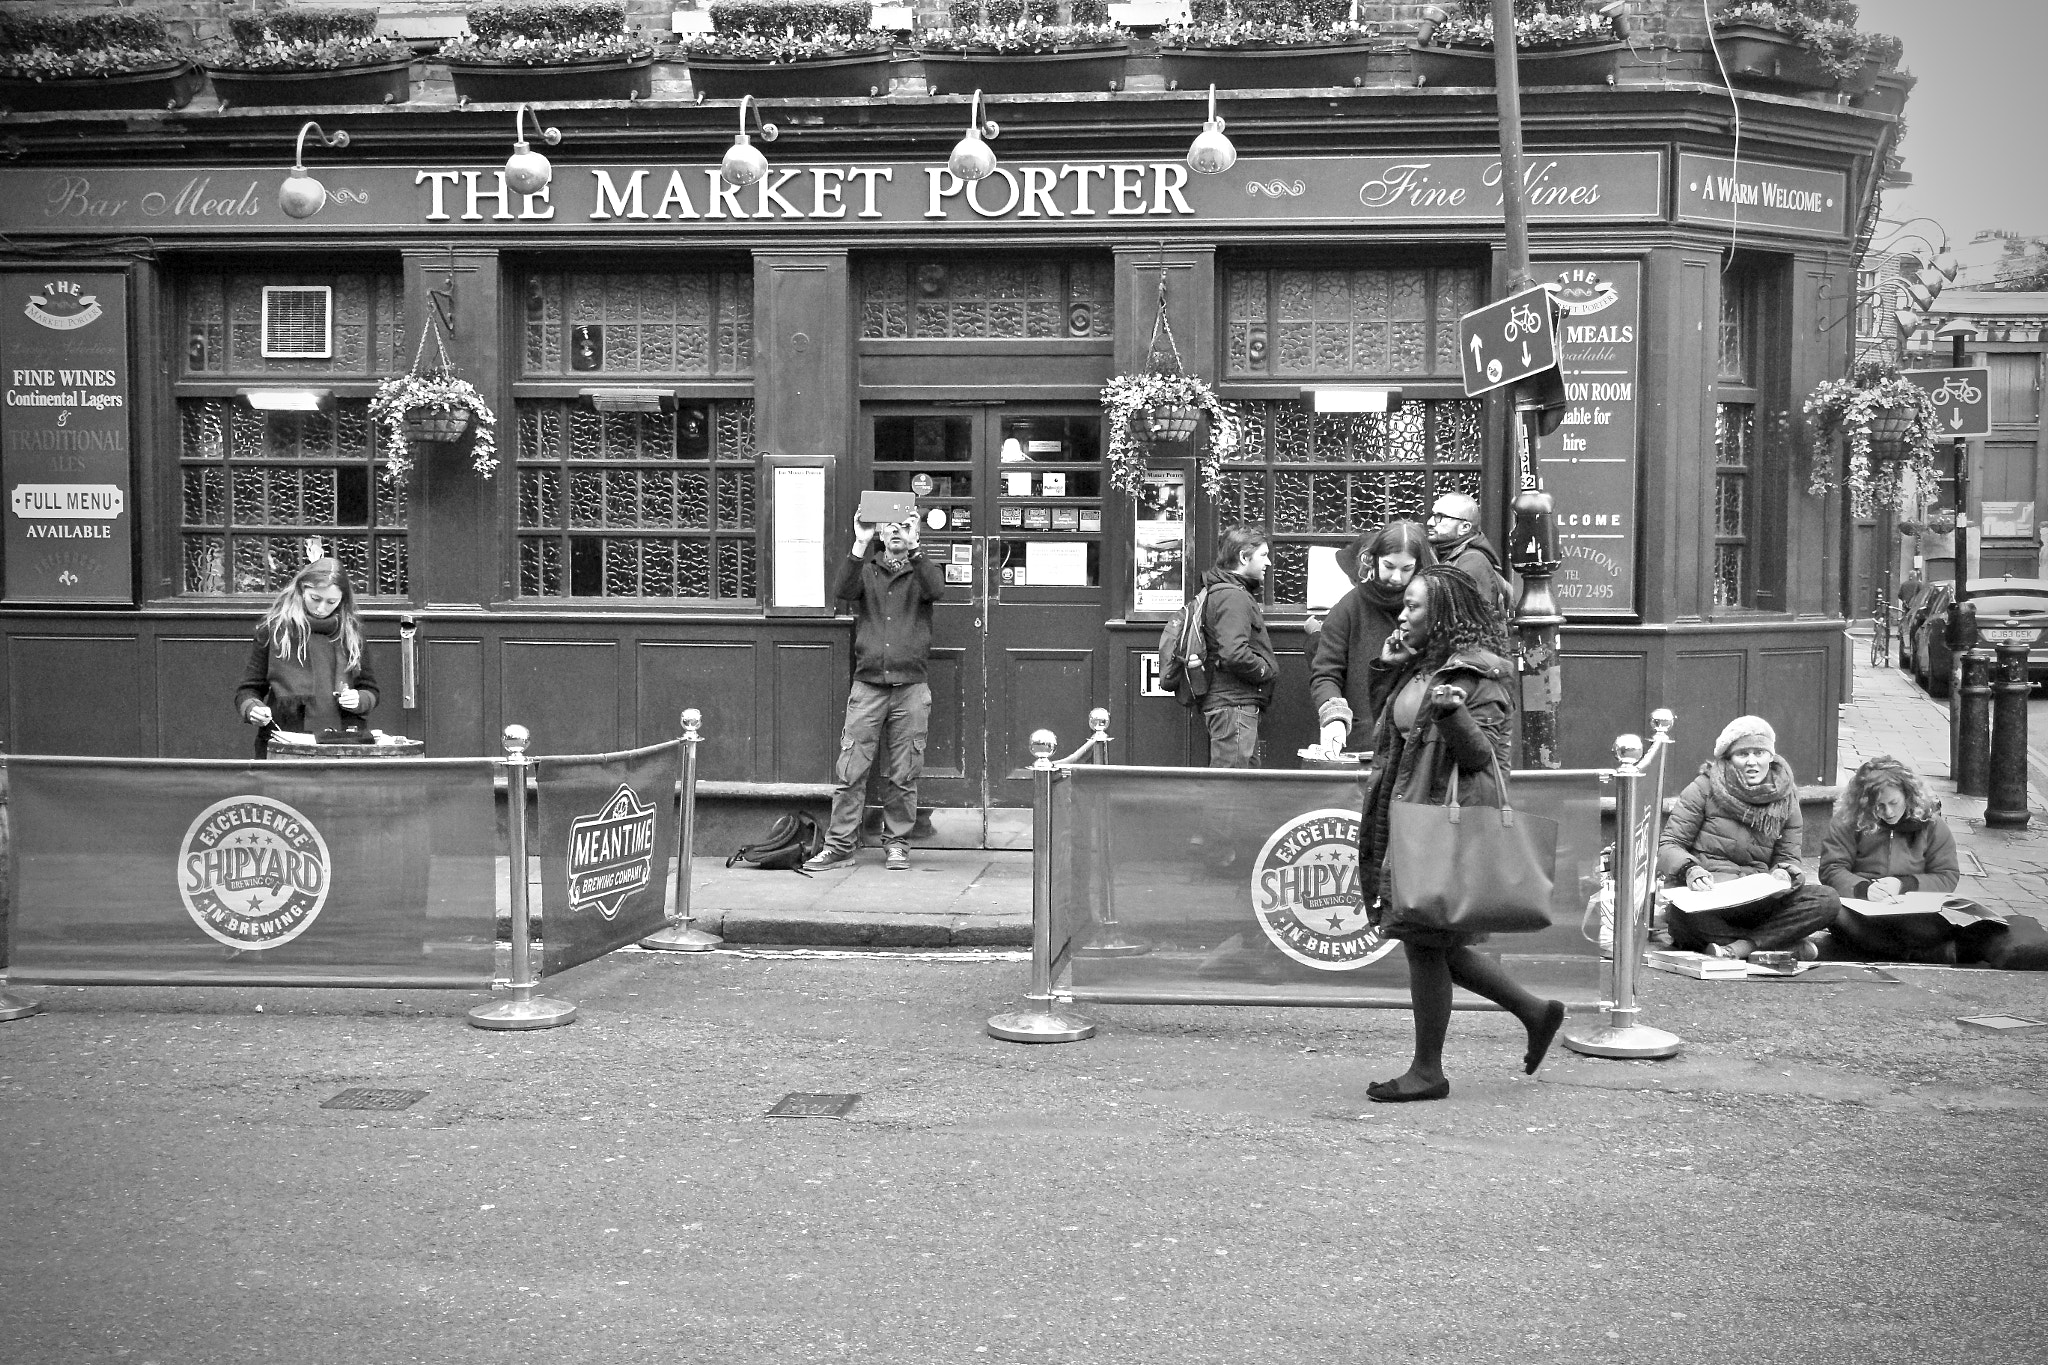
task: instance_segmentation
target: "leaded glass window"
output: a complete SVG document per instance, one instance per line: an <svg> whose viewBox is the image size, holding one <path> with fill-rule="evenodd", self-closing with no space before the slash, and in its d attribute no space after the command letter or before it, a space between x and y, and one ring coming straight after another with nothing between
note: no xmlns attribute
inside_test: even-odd
<svg viewBox="0 0 2048 1365"><path fill-rule="evenodd" d="M749 270L536 274L525 279L522 369L526 377L582 375L660 375L703 378L746 377L752 373L753 280Z"/></svg>
<svg viewBox="0 0 2048 1365"><path fill-rule="evenodd" d="M926 258L873 258L860 263L856 284L863 340L908 338L1001 339L1109 338L1113 331L1113 267L1107 258L1087 256L1061 257L998 256L986 259Z"/></svg>
<svg viewBox="0 0 2048 1365"><path fill-rule="evenodd" d="M260 412L233 398L188 398L180 400L180 545L183 592L269 594L281 589L310 560L328 555L339 560L359 595L404 596L408 591L406 488L383 475L366 398L340 398L330 412Z"/></svg>
<svg viewBox="0 0 2048 1365"><path fill-rule="evenodd" d="M1222 492L1215 502L1218 527L1244 522L1264 525L1269 532L1272 561L1264 596L1269 604L1300 609L1306 605L1309 550L1314 544L1340 548L1363 532L1397 518L1421 519L1436 497L1447 491L1480 493L1484 404L1478 399L1413 401L1388 414L1316 413L1308 401L1259 401L1236 404L1245 440L1236 460L1225 467Z"/></svg>
<svg viewBox="0 0 2048 1365"><path fill-rule="evenodd" d="M1713 523L1713 598L1716 606L1751 606L1754 596L1751 572L1752 482L1756 437L1755 407L1749 404L1725 403L1717 405Z"/></svg>
<svg viewBox="0 0 2048 1365"><path fill-rule="evenodd" d="M575 399L531 399L518 402L518 577L520 597L682 599L737 605L757 597L756 475L752 400L684 401L671 413L600 412Z"/></svg>
<svg viewBox="0 0 2048 1365"><path fill-rule="evenodd" d="M400 355L404 333L402 276L397 273L312 274L301 271L281 270L238 273L202 273L186 276L181 285L183 353L181 376L192 379L273 376L381 376L404 366L412 357ZM332 355L324 359L266 358L263 354L264 288L296 285L331 287Z"/></svg>
<svg viewBox="0 0 2048 1365"><path fill-rule="evenodd" d="M1459 375L1457 319L1483 302L1481 274L1476 267L1416 266L1395 268L1311 268L1233 269L1224 272L1226 377L1242 379Z"/></svg>

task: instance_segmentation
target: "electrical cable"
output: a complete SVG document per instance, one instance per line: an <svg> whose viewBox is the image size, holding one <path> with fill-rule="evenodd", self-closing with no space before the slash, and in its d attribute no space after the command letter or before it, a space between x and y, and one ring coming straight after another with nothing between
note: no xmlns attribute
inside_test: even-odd
<svg viewBox="0 0 2048 1365"><path fill-rule="evenodd" d="M1709 41L1722 81L1729 94L1734 124L1733 174L1739 182L1742 133L1742 123L1737 92L1727 72L1714 31L1709 0L1701 0L1703 20L1706 24ZM1723 274L1732 268L1739 237L1740 197L1731 206L1733 210L1730 242L1724 257Z"/></svg>

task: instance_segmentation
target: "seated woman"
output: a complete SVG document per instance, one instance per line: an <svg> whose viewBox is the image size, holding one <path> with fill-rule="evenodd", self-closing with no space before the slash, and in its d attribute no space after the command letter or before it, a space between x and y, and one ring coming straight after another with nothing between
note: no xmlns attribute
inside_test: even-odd
<svg viewBox="0 0 2048 1365"><path fill-rule="evenodd" d="M1681 792L1661 834L1658 871L1669 882L1697 891L1710 890L1717 882L1765 872L1784 884L1784 890L1753 902L1718 910L1686 911L1675 905L1668 907L1667 924L1673 947L1743 960L1757 950L1792 950L1808 961L1819 955L1808 936L1831 926L1840 907L1836 891L1808 881L1800 863L1803 828L1796 783L1788 764L1775 751L1775 730L1760 717L1744 716L1732 721L1716 739L1714 760L1702 766L1699 776Z"/></svg>
<svg viewBox="0 0 2048 1365"><path fill-rule="evenodd" d="M1862 763L1838 796L1833 819L1820 853L1820 879L1842 897L1883 903L1910 891L1953 892L1959 884L1960 868L1953 834L1941 817L1939 801L1912 767L1888 755ZM1957 932L1940 916L1867 917L1845 906L1834 921L1834 935L1846 951L1864 958L1951 963L1957 960Z"/></svg>

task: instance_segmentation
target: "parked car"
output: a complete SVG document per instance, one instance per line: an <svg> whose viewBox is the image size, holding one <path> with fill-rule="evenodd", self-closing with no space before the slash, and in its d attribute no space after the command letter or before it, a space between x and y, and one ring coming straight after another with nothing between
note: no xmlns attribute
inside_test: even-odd
<svg viewBox="0 0 2048 1365"><path fill-rule="evenodd" d="M1915 678L1934 696L1947 696L1952 662L1945 632L1948 610L1954 596L1953 583L1943 583L1925 599L1925 612L1919 617L1912 637ZM1979 628L2000 624L2016 611L2022 618L2035 617L2048 618L2048 580L2007 578L1972 580L1969 585L1970 599L1976 610ZM2028 674L2031 681L2048 680L2048 642L2042 642L2030 650Z"/></svg>

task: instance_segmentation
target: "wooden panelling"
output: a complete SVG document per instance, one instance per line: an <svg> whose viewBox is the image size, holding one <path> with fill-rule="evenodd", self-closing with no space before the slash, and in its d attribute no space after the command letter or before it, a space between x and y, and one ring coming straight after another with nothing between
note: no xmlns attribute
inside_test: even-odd
<svg viewBox="0 0 2048 1365"><path fill-rule="evenodd" d="M1830 668L1830 651L1823 648L1767 649L1758 652L1752 675L1753 681L1747 712L1768 720L1776 731L1779 752L1789 761L1800 783L1832 783L1837 775L1830 764L1823 764L1823 756L1833 757L1828 739L1838 668Z"/></svg>
<svg viewBox="0 0 2048 1365"><path fill-rule="evenodd" d="M1711 754L1713 740L1728 721L1751 710L1746 686L1748 654L1743 650L1710 651L1677 647L1669 667L1670 707L1675 717L1671 758L1673 779L1694 772Z"/></svg>
<svg viewBox="0 0 2048 1365"><path fill-rule="evenodd" d="M756 390L757 437L760 448L775 454L837 458L847 453L852 409L852 364L848 338L853 329L845 251L756 252L755 261L755 372L765 380Z"/></svg>
<svg viewBox="0 0 2048 1365"><path fill-rule="evenodd" d="M155 640L154 686L159 735L158 751L162 756L215 759L252 757L257 730L239 721L233 699L252 646L248 634L236 636L160 637Z"/></svg>
<svg viewBox="0 0 2048 1365"><path fill-rule="evenodd" d="M1304 637L1287 630L1274 639L1276 658L1280 669L1272 701L1262 716L1260 728L1261 766L1292 769L1299 766L1298 749L1318 740L1318 731L1310 688L1309 671L1313 653L1313 643L1304 646L1298 642Z"/></svg>
<svg viewBox="0 0 2048 1365"><path fill-rule="evenodd" d="M638 671L638 725L630 743L647 746L679 735L681 711L692 707L703 713L702 742L698 752L699 777L714 779L745 779L757 771L760 680L757 674L757 659L763 651L755 643L743 640L641 642L636 652Z"/></svg>
<svg viewBox="0 0 2048 1365"><path fill-rule="evenodd" d="M137 635L52 637L52 635L13 635L9 650L9 740L17 752L86 755L132 755L144 753L141 715L146 656Z"/></svg>
<svg viewBox="0 0 2048 1365"><path fill-rule="evenodd" d="M1091 649L1062 650L1031 648L1006 650L995 666L1002 670L1009 702L1007 716L993 706L988 719L991 782L1025 777L1033 761L1028 741L1034 731L1050 728L1057 735L1059 758L1076 749L1089 733L1087 714L1097 704L1094 686L1095 651Z"/></svg>
<svg viewBox="0 0 2048 1365"><path fill-rule="evenodd" d="M1647 741L1650 735L1649 712L1657 706L1647 696L1649 656L1641 652L1591 653L1562 652L1561 657L1564 704L1558 710L1559 760L1564 768L1603 768L1614 766L1613 740L1621 733L1636 733Z"/></svg>
<svg viewBox="0 0 2048 1365"><path fill-rule="evenodd" d="M436 757L499 756L503 753L499 728L493 728L484 685L485 653L482 639L445 638L422 629L420 705L416 720L409 716L406 724L417 727L416 737L425 740L427 755Z"/></svg>
<svg viewBox="0 0 2048 1365"><path fill-rule="evenodd" d="M849 676L844 633L834 632L836 638L815 637L804 641L772 641L771 717L766 738L771 756L767 771L745 775L786 782L830 781L845 713Z"/></svg>
<svg viewBox="0 0 2048 1365"><path fill-rule="evenodd" d="M918 349L892 347L885 343L866 343L859 361L860 382L865 389L888 389L909 396L941 390L986 396L992 368L1018 378L1005 380L1005 393L1015 401L1029 398L1034 390L1062 390L1061 396L1094 396L1111 375L1112 359L1107 341L1084 348L1064 347L1051 354L988 354L969 340L951 342L944 352L934 353L929 345Z"/></svg>
<svg viewBox="0 0 2048 1365"><path fill-rule="evenodd" d="M534 754L567 754L605 752L623 747L619 709L619 651L615 643L603 642L508 640L501 645L501 712L507 723L525 724L533 734Z"/></svg>
<svg viewBox="0 0 2048 1365"><path fill-rule="evenodd" d="M934 778L959 778L967 772L967 740L969 700L964 689L969 685L966 650L955 648L933 648L928 660L927 680L932 696L926 751L925 772ZM980 679L976 677L973 685L979 686Z"/></svg>
<svg viewBox="0 0 2048 1365"><path fill-rule="evenodd" d="M1119 635L1115 640L1124 690L1120 696L1111 698L1112 718L1109 732L1116 742L1111 749L1111 762L1142 766L1193 766L1207 761L1199 715L1171 698L1146 697L1141 693L1146 655L1156 652L1157 632L1148 632L1143 635Z"/></svg>

